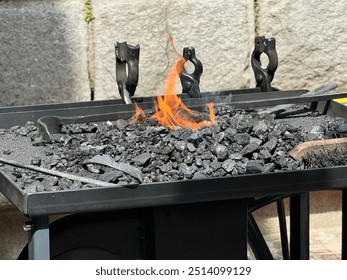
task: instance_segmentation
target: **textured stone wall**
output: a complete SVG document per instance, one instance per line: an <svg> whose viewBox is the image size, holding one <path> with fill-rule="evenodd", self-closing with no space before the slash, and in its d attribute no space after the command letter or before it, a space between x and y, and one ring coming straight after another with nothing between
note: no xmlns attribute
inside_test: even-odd
<svg viewBox="0 0 347 280"><path fill-rule="evenodd" d="M116 41L126 41L130 44L140 44L140 79L136 95L153 95L161 89L168 70L175 60L174 52L167 44L169 36L173 38L176 50L180 53L185 46L195 47L197 56L204 64L204 72L201 78L201 90L233 89L254 86L253 72L249 66L249 61L255 34L275 37L277 41L277 50L279 57L279 66L273 82L274 86L285 89L311 88L329 81L338 83L340 90L345 90L347 78L345 56L347 23L344 18L347 3L341 0L335 1L333 6L328 0L310 1L234 1L220 0L216 1L178 0L121 1L99 0L90 0L92 10L88 10L92 22L86 23L86 6L84 0L54 0L50 1L36 0L9 0L0 2L0 106L83 100L90 100L93 92L96 99L118 98L118 92L115 78L114 45Z"/></svg>
<svg viewBox="0 0 347 280"><path fill-rule="evenodd" d="M63 101L84 100L90 99L87 65L87 25L84 19L84 3L80 0L64 0L36 1L14 0L10 1L0 1L0 106L46 103Z"/></svg>
<svg viewBox="0 0 347 280"><path fill-rule="evenodd" d="M19 211L14 208L2 194L0 194L0 251L0 260L12 259L16 259L21 251L24 247L27 242L28 238L26 232L24 232L23 227L24 223L26 219Z"/></svg>
<svg viewBox="0 0 347 280"><path fill-rule="evenodd" d="M266 1L262 0L258 0L256 7L256 16L257 30L258 34L275 37L277 41L277 51L279 55L279 64L273 84L275 86L286 89L296 89L305 88L310 89L327 82L334 82L338 84L340 91L347 89L347 22L345 17L347 6L347 2L340 0L332 2L325 0L306 0L292 1L288 0L278 1L270 0Z"/></svg>
<svg viewBox="0 0 347 280"><path fill-rule="evenodd" d="M136 95L154 95L161 87L169 68L175 61L174 51L166 44L171 35L178 53L182 53L183 47L190 46L195 47L197 56L204 64L204 72L201 81L201 90L210 90L249 87L251 75L249 64L249 58L253 42L254 30L253 1L229 1L225 0L211 1L184 0L116 1L92 0L90 13L93 20L88 24L85 20L86 5L83 0L26 1L10 0L0 2L0 106L46 103L64 101L87 100L91 98L91 88L95 94L95 99L119 98L115 77L115 62L114 45L116 41L126 41L130 44L141 44L140 61L140 79Z"/></svg>
<svg viewBox="0 0 347 280"><path fill-rule="evenodd" d="M147 1L137 0L126 3L126 1L115 1L93 0L93 7L95 18L93 22L93 37L95 56L95 95L96 99L113 98L119 95L115 80L114 43L126 41L133 45L140 44L140 69L139 82L136 95L155 95L157 91L162 89L163 83L170 66L174 63L176 58L172 49L167 45L169 37L173 38L176 51L181 54L184 47L195 47L197 56L203 64L204 68L200 86L202 91L246 87L250 87L250 78L249 59L254 37L253 1L233 1L221 0L215 1L199 0L151 0Z"/></svg>

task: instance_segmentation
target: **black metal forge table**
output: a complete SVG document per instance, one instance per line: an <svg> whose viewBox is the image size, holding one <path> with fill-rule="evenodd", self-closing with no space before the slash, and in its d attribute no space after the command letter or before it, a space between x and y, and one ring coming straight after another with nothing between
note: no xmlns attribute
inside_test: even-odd
<svg viewBox="0 0 347 280"><path fill-rule="evenodd" d="M253 248L259 249L258 255L261 259L270 257L262 246L262 239L256 226L252 221L250 209L254 208L256 201L269 201L288 196L293 196L293 204L298 211L292 214L291 225L291 258L307 258L308 248L308 218L307 195L310 191L341 189L347 187L347 166L275 173L253 174L216 178L123 186L51 192L25 193L4 173L0 173L0 190L19 211L30 219L24 228L29 232L28 255L23 252L20 258L39 259L80 259L87 258L116 259L247 259L247 242L253 243ZM74 117L100 113L125 112L133 110L132 105L125 105L115 100L45 105L0 108L0 128L8 128L15 125L24 125L28 120L35 121L44 116L56 116ZM260 93L257 89L220 92L220 96L228 97L228 103L243 107L253 107L286 103L318 102L318 107L336 117L347 118L346 107L331 100L325 96L304 98L300 95L305 91L274 92ZM50 225L48 217L57 214L75 214L61 219ZM188 99L188 106L200 106L199 101L194 99ZM141 98L142 106L145 109L151 98ZM343 241L343 257L346 257L346 249ZM210 97L205 96L204 103ZM345 93L336 97L344 97ZM328 99L329 107L325 103Z"/></svg>

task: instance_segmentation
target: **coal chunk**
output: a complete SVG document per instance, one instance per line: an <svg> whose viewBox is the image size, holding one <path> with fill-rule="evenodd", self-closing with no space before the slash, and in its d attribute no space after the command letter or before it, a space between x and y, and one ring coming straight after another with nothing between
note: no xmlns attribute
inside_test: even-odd
<svg viewBox="0 0 347 280"><path fill-rule="evenodd" d="M229 127L225 129L224 133L224 137L229 140L232 141L234 140L234 136L237 134L237 130Z"/></svg>
<svg viewBox="0 0 347 280"><path fill-rule="evenodd" d="M226 175L227 174L225 170L223 169L219 169L217 170L212 174L214 178L215 177L222 177Z"/></svg>
<svg viewBox="0 0 347 280"><path fill-rule="evenodd" d="M186 150L187 146L188 143L185 141L176 141L175 140L174 145L176 149L176 150L181 151L182 151Z"/></svg>
<svg viewBox="0 0 347 280"><path fill-rule="evenodd" d="M27 136L29 134L29 130L25 127L21 127L17 129L17 133L22 136Z"/></svg>
<svg viewBox="0 0 347 280"><path fill-rule="evenodd" d="M260 139L256 137L250 137L250 143L255 143L259 145L260 146L261 145L263 141Z"/></svg>
<svg viewBox="0 0 347 280"><path fill-rule="evenodd" d="M213 136L212 137L214 140L215 141L218 143L219 143L224 139L225 135L225 134L224 132L220 132L216 134L211 135Z"/></svg>
<svg viewBox="0 0 347 280"><path fill-rule="evenodd" d="M223 162L222 167L225 171L229 173L232 172L232 171L234 168L236 164L236 161L232 159L228 159Z"/></svg>
<svg viewBox="0 0 347 280"><path fill-rule="evenodd" d="M307 141L321 140L322 139L322 135L320 134L312 133L308 133L305 138L306 138Z"/></svg>
<svg viewBox="0 0 347 280"><path fill-rule="evenodd" d="M2 153L6 155L10 155L13 151L9 149L5 149L7 150L3 150Z"/></svg>
<svg viewBox="0 0 347 280"><path fill-rule="evenodd" d="M244 146L245 145L249 144L250 142L250 135L247 133L239 133L235 134L234 138L237 143Z"/></svg>
<svg viewBox="0 0 347 280"><path fill-rule="evenodd" d="M197 140L202 138L203 134L202 130L198 130L194 131L189 137L189 140L194 142L197 141Z"/></svg>
<svg viewBox="0 0 347 280"><path fill-rule="evenodd" d="M290 122L287 126L287 131L291 132L294 133L292 132L296 132L300 131L300 127L301 129L300 125L295 124L291 123Z"/></svg>
<svg viewBox="0 0 347 280"><path fill-rule="evenodd" d="M256 151L259 147L259 144L255 143L251 143L247 145L241 150L241 152L240 153L245 156L246 155L251 154Z"/></svg>
<svg viewBox="0 0 347 280"><path fill-rule="evenodd" d="M33 182L29 185L25 187L26 192L31 193L39 192L43 192L45 189L43 185L42 185L40 181L35 181Z"/></svg>
<svg viewBox="0 0 347 280"><path fill-rule="evenodd" d="M134 158L133 157L133 161L140 165L144 165L148 163L151 158L151 154L146 152L147 153L143 153L139 155Z"/></svg>
<svg viewBox="0 0 347 280"><path fill-rule="evenodd" d="M343 133L347 133L347 123L342 123L344 124L340 124L337 130L338 132Z"/></svg>
<svg viewBox="0 0 347 280"><path fill-rule="evenodd" d="M172 170L173 166L172 162L170 161L164 164L159 166L160 171L164 173L166 173Z"/></svg>
<svg viewBox="0 0 347 280"><path fill-rule="evenodd" d="M277 157L279 158L276 158L275 162L280 166L283 168L285 168L287 166L288 162L288 158L284 155L281 156Z"/></svg>
<svg viewBox="0 0 347 280"><path fill-rule="evenodd" d="M270 160L272 156L270 152L266 149L261 149L259 153L259 157L265 161L266 161Z"/></svg>
<svg viewBox="0 0 347 280"><path fill-rule="evenodd" d="M35 157L31 159L31 165L40 166L41 164L41 158L39 157Z"/></svg>
<svg viewBox="0 0 347 280"><path fill-rule="evenodd" d="M162 154L167 155L173 152L175 148L174 146L170 145L165 145L167 146L159 147L154 146L150 147L150 151L157 154Z"/></svg>
<svg viewBox="0 0 347 280"><path fill-rule="evenodd" d="M216 160L212 161L209 165L213 170L214 171L215 171L221 167L222 165L222 163L217 161L218 160Z"/></svg>
<svg viewBox="0 0 347 280"><path fill-rule="evenodd" d="M189 179L193 178L195 171L195 169L191 166L186 165L188 164L182 163L179 168L179 170L183 173L184 177Z"/></svg>
<svg viewBox="0 0 347 280"><path fill-rule="evenodd" d="M270 153L273 152L274 148L275 149L277 145L277 138L273 137L271 137L263 146L263 148L267 149Z"/></svg>
<svg viewBox="0 0 347 280"><path fill-rule="evenodd" d="M241 160L243 157L241 153L233 153L229 155L229 158L235 160Z"/></svg>
<svg viewBox="0 0 347 280"><path fill-rule="evenodd" d="M273 172L275 170L276 166L274 163L269 163L265 164L262 170L262 172L266 173L271 172Z"/></svg>
<svg viewBox="0 0 347 280"><path fill-rule="evenodd" d="M212 147L212 151L216 156L219 160L223 160L227 157L228 153L228 148L225 146L221 144L218 143L216 144Z"/></svg>
<svg viewBox="0 0 347 280"><path fill-rule="evenodd" d="M118 119L115 124L116 124L116 125L119 130L123 130L129 125L128 121L127 121L123 119Z"/></svg>
<svg viewBox="0 0 347 280"><path fill-rule="evenodd" d="M246 167L246 172L249 173L261 173L263 172L263 168L264 166L262 161L260 160L251 160L247 162Z"/></svg>
<svg viewBox="0 0 347 280"><path fill-rule="evenodd" d="M268 129L268 125L262 120L260 121L256 121L253 127L253 130L256 136L261 137Z"/></svg>
<svg viewBox="0 0 347 280"><path fill-rule="evenodd" d="M312 127L306 138L306 139L310 141L313 140L317 140L325 138L323 137L325 133L325 127L321 125L316 125Z"/></svg>
<svg viewBox="0 0 347 280"><path fill-rule="evenodd" d="M286 131L283 136L285 140L286 138L287 140L290 139L294 139L295 137L291 132L287 131Z"/></svg>
<svg viewBox="0 0 347 280"><path fill-rule="evenodd" d="M196 150L196 149L194 145L195 144L189 143L188 142L187 147L190 152L195 152Z"/></svg>
<svg viewBox="0 0 347 280"><path fill-rule="evenodd" d="M205 172L199 171L197 172L193 175L192 179L204 179L208 178L208 176Z"/></svg>
<svg viewBox="0 0 347 280"><path fill-rule="evenodd" d="M78 134L83 132L81 127L77 124L73 124L72 126L71 124L70 132L73 134Z"/></svg>

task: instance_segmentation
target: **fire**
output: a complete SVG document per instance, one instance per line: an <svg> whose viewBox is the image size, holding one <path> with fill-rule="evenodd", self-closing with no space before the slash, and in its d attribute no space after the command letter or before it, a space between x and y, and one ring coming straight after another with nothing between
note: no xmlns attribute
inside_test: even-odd
<svg viewBox="0 0 347 280"><path fill-rule="evenodd" d="M198 121L201 119L201 113L192 110L186 107L182 100L177 95L174 88L178 78L183 68L186 61L181 55L171 69L166 80L164 88L164 95L157 94L157 101L155 105L156 112L149 118L157 120L158 124L165 126L171 129L175 129L184 127L188 127L193 130L208 126L212 126L215 122L215 116L213 109L214 104L210 103L207 105L209 110L209 120ZM140 116L145 116L145 115L141 108L135 103L136 114L135 115L135 122L137 122Z"/></svg>

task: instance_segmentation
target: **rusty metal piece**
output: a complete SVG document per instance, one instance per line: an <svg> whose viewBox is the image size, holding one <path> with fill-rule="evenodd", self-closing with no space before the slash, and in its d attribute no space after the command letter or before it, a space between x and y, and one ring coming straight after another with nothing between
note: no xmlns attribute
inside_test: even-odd
<svg viewBox="0 0 347 280"><path fill-rule="evenodd" d="M138 83L139 73L139 60L140 46L138 45L134 46L130 45L126 42L117 43L115 46L116 60L116 76L118 87L119 93L126 104L130 104L134 102L132 102L131 98L134 94Z"/></svg>
<svg viewBox="0 0 347 280"><path fill-rule="evenodd" d="M185 61L189 61L192 62L195 68L193 73L189 74L185 68L183 66L183 68L179 76L181 81L182 89L183 93L187 93L190 97L195 98L201 97L200 96L200 89L199 85L200 81L200 78L203 72L203 68L202 64L200 60L196 58L195 52L195 48L191 47L187 47L183 49L183 56L185 60Z"/></svg>
<svg viewBox="0 0 347 280"><path fill-rule="evenodd" d="M128 164L120 162L120 163L116 162L111 156L107 155L96 155L91 159L85 160L82 164L84 168L88 168L86 167L91 164L95 164L107 166L113 168L122 172L126 173L141 182L143 181L142 178L142 171L138 168L132 166Z"/></svg>
<svg viewBox="0 0 347 280"><path fill-rule="evenodd" d="M275 72L278 66L278 58L277 53L275 47L275 42L276 44L275 38L265 38L265 36L259 36L255 38L255 46L252 55L251 59L251 63L254 73L257 87L260 87L263 92L268 92L272 90L271 83L274 77ZM262 68L260 57L264 52L268 56L269 62L266 68Z"/></svg>

